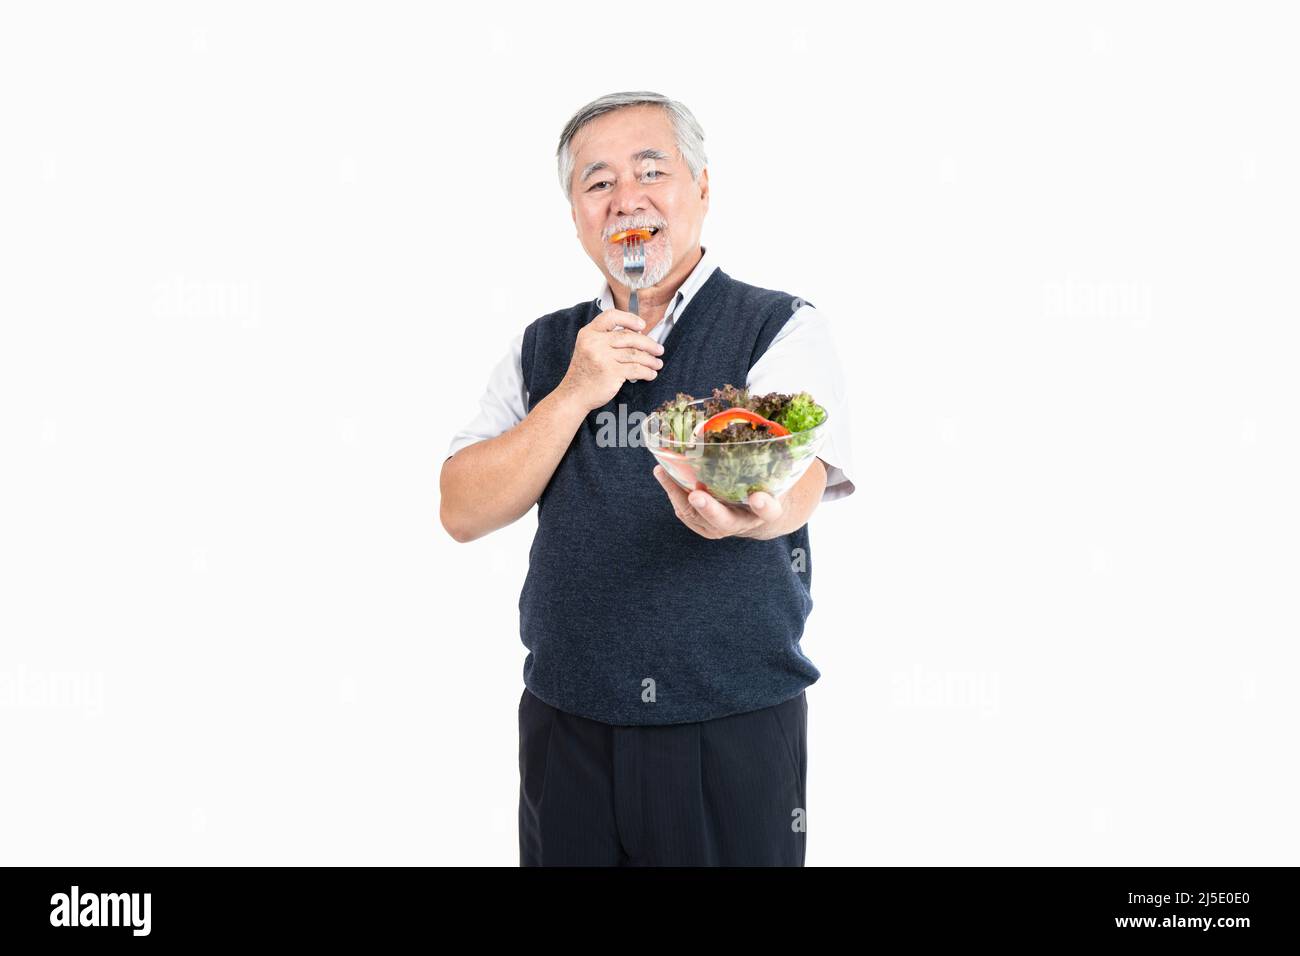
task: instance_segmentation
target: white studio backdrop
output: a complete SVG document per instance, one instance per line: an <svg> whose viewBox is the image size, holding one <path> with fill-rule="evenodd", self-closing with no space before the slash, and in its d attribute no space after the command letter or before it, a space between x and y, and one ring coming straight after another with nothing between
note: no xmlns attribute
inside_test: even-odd
<svg viewBox="0 0 1300 956"><path fill-rule="evenodd" d="M857 493L814 514L815 604L802 647L824 674L809 693L808 864L1295 864L1300 844L1296 761L1298 391L1296 29L1283 4L656 4L643 8L578 4L9 4L0 19L0 864L517 864L517 712L523 657L516 605L536 516L464 546L438 526L437 471L452 433L472 416L491 366L527 321L597 294L601 278L579 246L554 174L554 142L574 109L613 89L653 89L688 103L705 127L713 199L703 235L731 276L806 297L831 317L852 393Z"/></svg>

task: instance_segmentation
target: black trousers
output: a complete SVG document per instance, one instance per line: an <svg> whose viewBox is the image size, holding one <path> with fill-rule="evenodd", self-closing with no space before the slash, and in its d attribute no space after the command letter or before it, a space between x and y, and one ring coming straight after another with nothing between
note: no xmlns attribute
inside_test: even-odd
<svg viewBox="0 0 1300 956"><path fill-rule="evenodd" d="M659 726L625 726L608 724L557 710L524 688L519 707L519 756L520 782L519 825L521 866L803 866L805 857L806 831L807 704L805 692L775 706L701 722Z"/></svg>

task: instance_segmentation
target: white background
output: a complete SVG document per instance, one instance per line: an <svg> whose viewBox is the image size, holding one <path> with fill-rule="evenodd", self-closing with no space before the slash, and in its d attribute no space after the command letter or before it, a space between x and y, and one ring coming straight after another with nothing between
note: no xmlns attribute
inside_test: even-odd
<svg viewBox="0 0 1300 956"><path fill-rule="evenodd" d="M1282 4L890 5L657 3L646 5L221 4L5 5L0 25L0 862L18 864L439 863L517 865L518 597L535 516L466 546L438 526L437 467L511 336L537 316L597 295L601 278L579 246L554 174L555 139L575 108L613 89L654 89L687 102L705 127L713 200L703 236L733 277L807 297L833 319L852 392L857 493L814 514L815 605L802 646L824 675L809 691L808 864L1297 864L1295 745L1300 397L1297 381L1297 34Z"/></svg>

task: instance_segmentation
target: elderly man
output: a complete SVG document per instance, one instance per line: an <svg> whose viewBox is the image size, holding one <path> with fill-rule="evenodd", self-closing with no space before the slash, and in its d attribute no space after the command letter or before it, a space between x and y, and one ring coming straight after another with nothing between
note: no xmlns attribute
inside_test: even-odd
<svg viewBox="0 0 1300 956"><path fill-rule="evenodd" d="M519 711L520 865L803 865L806 839L807 687L821 676L799 645L812 602L808 520L818 503L853 492L845 385L828 324L809 302L742 282L724 273L700 239L710 195L701 127L686 107L657 93L608 94L580 109L564 127L557 152L560 179L582 247L604 277L602 294L528 323L492 374L477 417L453 438L441 474L441 521L456 541L469 542L518 519L538 504L538 526L519 603L522 643L528 648ZM600 440L601 423L647 413L681 391L703 398L724 384L746 385L752 393L809 391L828 411L829 438L803 478L780 498L754 492L745 511L676 485L637 442ZM636 226L652 230L642 275L628 275L613 234Z"/></svg>

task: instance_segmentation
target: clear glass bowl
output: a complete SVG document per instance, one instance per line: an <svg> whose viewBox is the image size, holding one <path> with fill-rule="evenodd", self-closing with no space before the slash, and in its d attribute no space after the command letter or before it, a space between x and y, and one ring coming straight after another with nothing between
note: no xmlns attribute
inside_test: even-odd
<svg viewBox="0 0 1300 956"><path fill-rule="evenodd" d="M724 503L748 509L748 495L759 490L778 497L799 481L817 455L828 433L829 414L816 428L779 437L766 437L742 442L712 443L701 440L694 434L687 436L675 435L671 422L661 422L658 413L646 416L641 425L643 443L676 483L685 490L703 489ZM694 415L696 428L706 417L701 410ZM699 399L686 407L697 408L711 399Z"/></svg>

